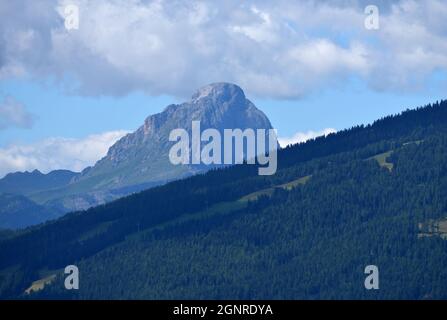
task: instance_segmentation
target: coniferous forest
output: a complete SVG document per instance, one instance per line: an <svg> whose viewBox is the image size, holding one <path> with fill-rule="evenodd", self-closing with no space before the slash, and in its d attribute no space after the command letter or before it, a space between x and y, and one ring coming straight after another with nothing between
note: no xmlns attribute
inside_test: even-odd
<svg viewBox="0 0 447 320"><path fill-rule="evenodd" d="M369 125L358 126L280 150L278 154L278 172L271 176L258 176L256 166L241 165L215 170L144 191L89 210L71 213L57 220L15 232L0 231L0 298L42 299L335 299L447 299L447 135L447 100L381 119ZM65 290L64 285L64 266L78 265L80 279L79 290ZM381 287L377 290L365 290L366 265L378 266ZM42 290L24 293L34 282L55 275Z"/></svg>

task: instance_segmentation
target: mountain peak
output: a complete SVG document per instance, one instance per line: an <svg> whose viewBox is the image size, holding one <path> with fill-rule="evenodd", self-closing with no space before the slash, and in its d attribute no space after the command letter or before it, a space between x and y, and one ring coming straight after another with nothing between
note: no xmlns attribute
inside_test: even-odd
<svg viewBox="0 0 447 320"><path fill-rule="evenodd" d="M234 84L222 82L209 84L197 90L190 100L179 104L168 105L162 112L150 115L136 131L125 136L109 148L107 155L100 160L92 167L75 178L65 192L73 192L67 197L77 205L72 209L80 209L79 203L99 203L112 200L119 196L161 184L209 169L210 167L203 165L191 165L177 166L172 164L169 159L169 153L173 143L168 139L172 130L180 128L188 131L192 130L192 121L200 121L202 130L210 128L217 129L223 137L224 129L272 129L271 124L265 114L246 98L242 89ZM68 208L71 204L62 197L54 201L63 201L62 205ZM79 189L84 190L85 194L80 194Z"/></svg>
<svg viewBox="0 0 447 320"><path fill-rule="evenodd" d="M239 100L245 100L245 96L244 92L240 87L235 84L223 82L217 82L219 83L214 83L201 87L197 92L192 95L192 101L197 101L203 99L211 99L217 101L229 101L234 99Z"/></svg>

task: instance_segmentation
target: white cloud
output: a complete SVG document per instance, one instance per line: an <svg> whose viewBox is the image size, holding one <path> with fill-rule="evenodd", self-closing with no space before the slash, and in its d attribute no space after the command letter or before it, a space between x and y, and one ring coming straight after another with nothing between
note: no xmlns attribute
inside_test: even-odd
<svg viewBox="0 0 447 320"><path fill-rule="evenodd" d="M75 171L80 171L86 167L93 165L96 161L105 156L109 147L129 132L122 130L90 135L82 139L62 138L49 138L32 144L22 145L15 145L4 148L0 148L0 177L9 172L32 170L37 169L44 173L57 169L67 169Z"/></svg>
<svg viewBox="0 0 447 320"><path fill-rule="evenodd" d="M269 14L265 12L261 11L254 6L250 8L251 13L257 16L258 20L253 22L249 24L241 25L235 25L231 26L231 31L242 34L255 41L261 43L261 42L272 43L279 41L277 30L277 26L274 25Z"/></svg>
<svg viewBox="0 0 447 320"><path fill-rule="evenodd" d="M13 97L8 95L4 97L2 101L0 101L0 130L10 127L31 128L34 122L34 116L26 110L25 106Z"/></svg>
<svg viewBox="0 0 447 320"><path fill-rule="evenodd" d="M134 90L142 90L150 94L165 94L185 96L204 84L217 81L230 81L241 85L249 95L278 98L295 98L334 84L342 84L352 77L361 78L373 88L380 90L405 90L423 87L428 77L438 70L447 71L447 33L445 20L447 2L440 0L415 1L411 0L376 1L380 11L380 30L368 31L364 26L366 0L345 0L325 1L305 0L294 2L284 0L272 1L241 2L236 0L207 2L190 0L157 1L135 0L76 0L32 1L18 0L0 2L0 79L15 77L55 77L75 79L73 86L80 94L95 95L122 95ZM78 4L80 11L79 30L66 31L61 15L64 4Z"/></svg>
<svg viewBox="0 0 447 320"><path fill-rule="evenodd" d="M295 133L292 137L279 137L278 140L279 143L282 148L286 147L286 146L304 142L311 139L321 136L325 136L331 133L337 132L336 131L336 130L332 128L327 128L320 131L312 131L312 130L305 132L299 132Z"/></svg>

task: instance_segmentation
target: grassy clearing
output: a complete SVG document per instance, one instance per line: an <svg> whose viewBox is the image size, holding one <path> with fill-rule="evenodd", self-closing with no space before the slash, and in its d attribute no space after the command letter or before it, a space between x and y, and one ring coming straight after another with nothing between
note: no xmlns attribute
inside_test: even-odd
<svg viewBox="0 0 447 320"><path fill-rule="evenodd" d="M177 219L160 224L149 230L163 230L164 228L180 224L186 222L193 221L197 221L218 215L222 215L229 214L246 207L249 201L255 201L259 196L264 195L270 195L274 192L275 188L281 188L286 190L290 190L295 187L299 185L303 185L310 179L311 175L309 175L284 184L261 190L247 195L235 201L223 202L218 203L211 206L204 210L190 214L185 215L178 218Z"/></svg>
<svg viewBox="0 0 447 320"><path fill-rule="evenodd" d="M312 175L308 175L284 184L279 185L269 188L261 190L258 191L247 195L238 200L238 201L243 202L253 201L257 200L260 196L271 196L276 188L285 189L283 190L288 190L288 191L299 185L303 185L308 182Z"/></svg>
<svg viewBox="0 0 447 320"><path fill-rule="evenodd" d="M420 145L424 140L417 140L415 141L411 141L404 143L403 142L403 146L406 146L412 144Z"/></svg>
<svg viewBox="0 0 447 320"><path fill-rule="evenodd" d="M30 287L25 290L26 295L27 294L29 294L32 292L36 292L44 289L46 285L48 285L52 283L56 278L56 274L53 274L46 277L33 282L32 283Z"/></svg>
<svg viewBox="0 0 447 320"><path fill-rule="evenodd" d="M373 159L377 161L380 166L386 168L391 172L393 168L393 163L387 162L388 157L395 151L391 150L386 152L385 152L366 159L366 160L370 160Z"/></svg>
<svg viewBox="0 0 447 320"><path fill-rule="evenodd" d="M85 241L90 239L101 234L106 232L108 229L115 221L107 221L98 225L94 228L84 233L79 236L78 241Z"/></svg>
<svg viewBox="0 0 447 320"><path fill-rule="evenodd" d="M427 222L423 223L419 223L418 227L420 231L419 235L418 233L418 238L426 237L430 237L437 236L442 238L443 239L447 240L447 218L442 218L444 219L434 220L430 220Z"/></svg>

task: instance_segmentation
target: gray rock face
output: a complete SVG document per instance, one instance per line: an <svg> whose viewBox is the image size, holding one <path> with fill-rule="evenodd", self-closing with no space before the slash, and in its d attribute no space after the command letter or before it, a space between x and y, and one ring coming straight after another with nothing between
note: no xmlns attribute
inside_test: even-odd
<svg viewBox="0 0 447 320"><path fill-rule="evenodd" d="M189 101L179 104L173 104L168 106L160 113L149 116L136 131L123 137L109 148L107 155L96 163L93 167L86 168L82 173L73 176L71 180L64 185L51 190L33 194L32 199L38 203L65 211L85 209L92 206L113 200L119 197L173 180L181 178L211 168L204 165L172 165L169 159L169 150L175 143L169 141L169 134L173 129L182 128L191 133L192 121L200 121L202 131L208 128L215 128L223 134L223 129L270 129L271 125L267 117L246 98L242 89L236 85L228 83L215 83L200 88Z"/></svg>
<svg viewBox="0 0 447 320"><path fill-rule="evenodd" d="M149 116L141 127L133 133L127 135L114 144L109 150L107 155L94 166L79 177L78 181L102 177L92 188L97 189L113 189L140 184L152 183L156 184L182 177L204 169L191 166L174 166L169 162L168 154L173 142L169 142L169 134L173 129L182 128L190 132L192 121L200 121L202 130L209 128L214 128L218 130L239 128L243 130L247 128L258 129L272 129L270 122L263 112L256 108L246 97L242 89L236 85L227 83L215 83L200 88L192 97L190 101L180 104L168 105L163 112Z"/></svg>

